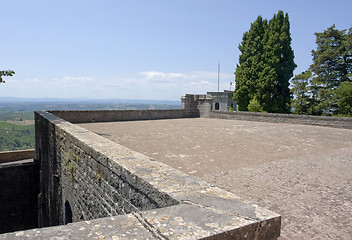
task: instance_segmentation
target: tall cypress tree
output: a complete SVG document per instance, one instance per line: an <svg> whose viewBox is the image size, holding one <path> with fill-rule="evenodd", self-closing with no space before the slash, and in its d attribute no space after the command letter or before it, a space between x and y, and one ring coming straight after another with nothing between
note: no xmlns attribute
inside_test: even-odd
<svg viewBox="0 0 352 240"><path fill-rule="evenodd" d="M284 15L283 11L279 11L269 22L259 16L255 22L251 24L250 30L243 35L242 43L239 47L241 54L239 58L239 63L236 69L236 89L234 95L234 99L238 102L239 110L246 110L250 100L256 97L264 111L271 112L281 112L286 113L290 112L290 106L291 96L289 88L289 80L293 75L293 71L296 66L293 60L294 56L291 46L290 26L288 14Z"/></svg>
<svg viewBox="0 0 352 240"><path fill-rule="evenodd" d="M246 111L250 100L253 99L256 93L257 85L257 80L259 79L262 68L263 46L262 42L267 24L267 21L260 16L259 15L255 22L252 23L249 31L244 33L241 44L239 45L239 49L242 53L239 58L239 64L238 64L235 72L236 78L236 86L234 95L234 99L237 101L238 107L240 111Z"/></svg>
<svg viewBox="0 0 352 240"><path fill-rule="evenodd" d="M279 11L269 22L267 31L266 31L264 40L265 62L269 64L271 68L275 69L276 76L274 87L272 91L271 101L266 110L270 112L290 113L290 108L291 96L289 86L290 85L289 81L293 76L293 72L296 67L294 60L294 53L291 47L290 24L288 14L284 14L283 11Z"/></svg>

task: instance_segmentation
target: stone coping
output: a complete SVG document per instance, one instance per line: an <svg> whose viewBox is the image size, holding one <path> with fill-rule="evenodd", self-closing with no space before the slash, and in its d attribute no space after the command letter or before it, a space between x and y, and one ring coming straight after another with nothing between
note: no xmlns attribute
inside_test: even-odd
<svg viewBox="0 0 352 240"><path fill-rule="evenodd" d="M25 160L9 161L11 162L0 163L0 168L13 167L15 167L28 164L34 164L32 163L36 164L33 159L23 159Z"/></svg>
<svg viewBox="0 0 352 240"><path fill-rule="evenodd" d="M249 112L239 111L227 111L211 110L207 117L213 118L224 119L242 120L249 121L265 122L278 123L297 124L306 125L313 125L318 126L339 128L352 129L352 117L340 117L326 116L304 115L292 114L270 113Z"/></svg>
<svg viewBox="0 0 352 240"><path fill-rule="evenodd" d="M28 150L9 151L0 152L0 164L3 163L16 161L28 159L33 159L35 154L35 150L34 149L30 149Z"/></svg>
<svg viewBox="0 0 352 240"><path fill-rule="evenodd" d="M54 115L72 123L100 122L123 121L147 120L160 119L185 118L185 113L183 109L167 109L165 110L76 110L71 110L49 111Z"/></svg>
<svg viewBox="0 0 352 240"><path fill-rule="evenodd" d="M280 236L281 218L278 214L260 207L220 188L215 187L195 177L190 176L140 153L136 152L96 134L62 119L48 112L40 111L40 115L53 123L56 127L70 135L78 142L87 146L96 152L105 156L108 164L118 165L138 178L147 182L160 192L168 195L179 203L168 207L88 221L53 227L16 232L1 235L1 239L11 239L19 237L25 239L45 239L57 237L65 239L87 239L91 238L124 239L197 239L205 238L210 239L276 239Z"/></svg>

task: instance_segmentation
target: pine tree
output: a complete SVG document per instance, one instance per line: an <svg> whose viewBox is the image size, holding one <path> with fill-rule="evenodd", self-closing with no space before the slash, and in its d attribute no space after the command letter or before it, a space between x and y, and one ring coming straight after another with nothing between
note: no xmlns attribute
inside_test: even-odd
<svg viewBox="0 0 352 240"><path fill-rule="evenodd" d="M346 73L344 80L348 81L352 81L352 27L350 27L348 32L346 36L345 35L345 40L343 44L344 53L343 54L343 60L345 64L346 68L345 75Z"/></svg>
<svg viewBox="0 0 352 240"><path fill-rule="evenodd" d="M348 45L348 35L345 34L346 30L339 30L335 29L335 24L323 32L321 33L315 33L316 39L317 49L312 51L313 63L310 67L310 69L313 73L313 78L312 83L313 87L316 92L318 104L317 107L320 113L329 114L337 112L338 110L337 100L335 96L336 90L343 81L350 80L349 73L351 67L349 62L351 57L347 56L352 52L348 50L350 43Z"/></svg>
<svg viewBox="0 0 352 240"><path fill-rule="evenodd" d="M350 95L352 95L351 89L352 79L352 27L346 34L346 30L336 30L334 25L321 33L315 33L316 39L317 49L312 51L313 61L308 71L313 74L307 78L303 73L296 76L292 82L294 86L292 90L296 98L292 101L292 107L297 107L301 98L302 91L306 91L304 96L309 96L308 104L308 108L301 108L295 112L302 114L306 114L319 115L342 114L346 115L351 114L350 107L352 103ZM302 90L296 80L300 81L304 80L309 88Z"/></svg>

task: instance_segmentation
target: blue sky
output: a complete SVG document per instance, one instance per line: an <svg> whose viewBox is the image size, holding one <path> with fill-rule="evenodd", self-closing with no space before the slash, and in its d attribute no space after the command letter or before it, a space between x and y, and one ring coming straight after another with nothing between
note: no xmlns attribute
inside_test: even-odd
<svg viewBox="0 0 352 240"><path fill-rule="evenodd" d="M217 66L220 61L220 90L230 89L230 82L234 81L234 72L240 53L238 49L243 33L249 30L250 25L259 15L270 20L279 9L289 14L291 26L292 47L295 53L295 61L298 66L295 75L307 69L312 62L311 51L316 48L314 33L323 31L335 23L337 29L346 29L352 26L352 1L348 0L327 1L323 0L315 1L283 1L269 0L265 1L195 0L151 0L147 1L89 0L52 1L26 0L1 1L0 70L11 69L17 72L13 77L5 77L6 83L0 85L0 96L37 98L42 97L66 98L178 100L184 93L204 93L208 91L217 91Z"/></svg>

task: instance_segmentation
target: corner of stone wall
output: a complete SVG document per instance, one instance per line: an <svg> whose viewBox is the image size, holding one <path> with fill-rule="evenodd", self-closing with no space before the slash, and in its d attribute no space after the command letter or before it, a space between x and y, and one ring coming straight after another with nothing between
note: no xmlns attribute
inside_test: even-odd
<svg viewBox="0 0 352 240"><path fill-rule="evenodd" d="M181 97L182 107L184 109L186 118L187 117L208 117L210 111L212 107L213 98L208 94L199 95L197 94L186 94Z"/></svg>

